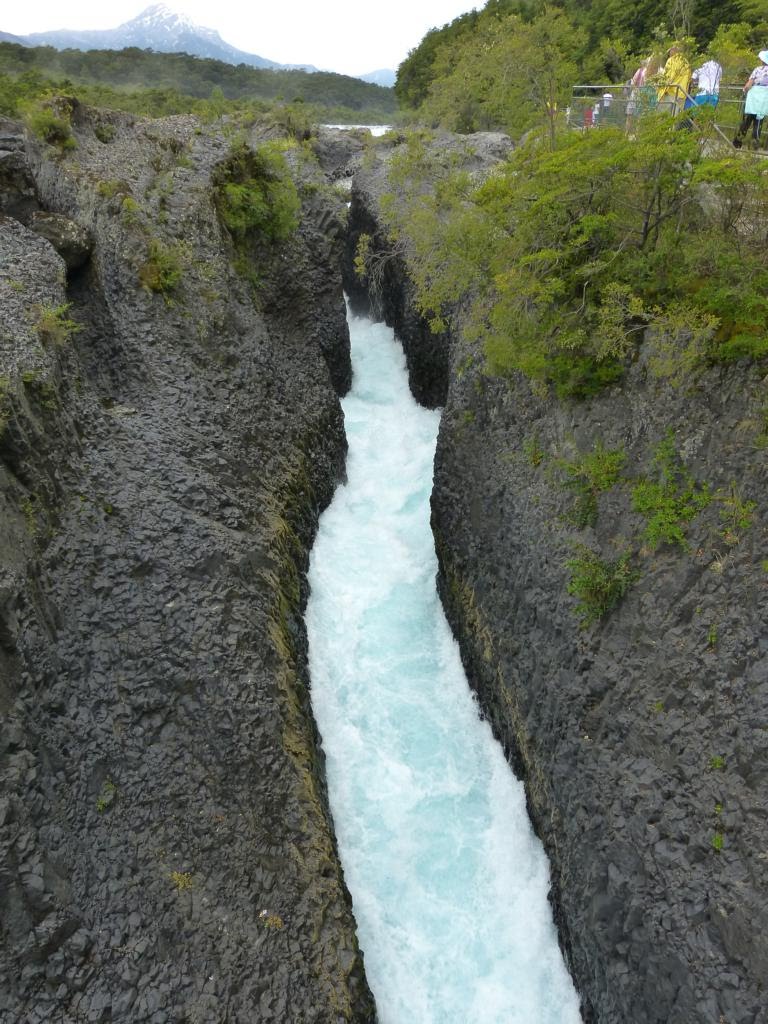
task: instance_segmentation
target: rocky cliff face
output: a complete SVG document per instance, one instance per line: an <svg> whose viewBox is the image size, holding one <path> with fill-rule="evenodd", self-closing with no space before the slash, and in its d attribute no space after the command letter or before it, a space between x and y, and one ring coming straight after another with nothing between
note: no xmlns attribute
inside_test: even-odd
<svg viewBox="0 0 768 1024"><path fill-rule="evenodd" d="M255 288L234 271L232 242L219 224L212 201L211 173L229 151L227 136L184 117L151 122L77 108L72 113L76 148L63 155L6 124L0 140L4 190L0 234L2 313L0 399L0 776L0 1020L73 1022L368 1021L374 1018L327 810L320 753L309 709L302 608L306 595L304 569L317 518L343 473L345 442L338 398L350 379L348 343L339 275L341 217L310 161L297 161L304 210L298 235L279 247L250 254L259 279ZM50 239L63 251L78 237L91 256L67 268ZM179 275L157 279L168 253Z"/></svg>
<svg viewBox="0 0 768 1024"><path fill-rule="evenodd" d="M768 880L766 803L768 799L768 644L763 627L768 609L766 422L766 382L753 364L714 369L681 386L662 385L648 374L642 349L626 380L589 402L561 403L532 389L521 377L500 382L482 374L480 354L461 336L460 322L449 338L447 390L436 459L432 517L440 564L439 588L473 686L512 762L526 781L530 814L551 858L553 904L566 956L582 997L585 1020L613 1024L761 1024L768 1020ZM629 492L639 478L658 479L660 445L697 494L708 485L713 500L686 527L686 547L641 542L645 521L633 508ZM609 562L631 547L637 580L608 617L581 629L565 563L579 554L583 544ZM574 525L575 494L564 466L600 446L626 453L621 481L597 495L590 525ZM386 159L356 178L350 230L372 232L386 179ZM408 286L386 299L389 310L409 303ZM442 358L414 393L444 376ZM403 264L390 275L390 286L399 287L408 270ZM412 337L411 319L401 326Z"/></svg>

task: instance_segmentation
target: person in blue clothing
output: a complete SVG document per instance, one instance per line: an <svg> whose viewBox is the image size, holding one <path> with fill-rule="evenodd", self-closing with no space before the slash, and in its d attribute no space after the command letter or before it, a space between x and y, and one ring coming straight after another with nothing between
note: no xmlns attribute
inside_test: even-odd
<svg viewBox="0 0 768 1024"><path fill-rule="evenodd" d="M768 48L757 54L761 64L753 70L742 91L746 94L744 114L741 124L732 144L737 148L741 148L743 138L751 126L753 143L756 148L759 144L763 120L768 114Z"/></svg>

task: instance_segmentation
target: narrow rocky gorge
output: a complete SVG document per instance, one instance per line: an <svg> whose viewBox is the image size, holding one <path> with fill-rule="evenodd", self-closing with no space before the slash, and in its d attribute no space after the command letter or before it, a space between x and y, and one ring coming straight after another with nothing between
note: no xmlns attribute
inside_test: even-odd
<svg viewBox="0 0 768 1024"><path fill-rule="evenodd" d="M247 255L256 283L234 269L233 242L217 216L210 182L235 141L255 147L276 132L266 126L209 128L186 116L149 121L71 105L73 148L62 151L30 137L13 121L0 124L0 266L2 379L0 383L0 773L0 1021L70 1022L371 1021L375 1018L329 818L322 761L307 699L306 643L302 617L307 556L319 515L344 473L345 438L338 397L349 385L350 367L340 268L344 208L309 150L287 149L302 202L300 229L285 243L255 246Z"/></svg>
<svg viewBox="0 0 768 1024"><path fill-rule="evenodd" d="M444 407L436 457L432 520L440 566L438 587L481 706L526 784L529 811L550 857L554 908L564 951L581 996L584 1021L607 1024L764 1024L768 1019L768 877L766 805L768 778L768 645L764 633L768 588L765 557L768 478L764 453L765 382L748 361L715 368L677 387L651 377L642 345L624 380L590 400L560 402L519 376L501 380L484 374L482 355L462 334L460 310L439 349L415 308L406 255L393 252L381 212L382 196L396 192L386 173L397 142L389 142L355 175L348 241L347 286L362 304L366 298L351 268L357 240L364 233L385 261L374 305L404 338L414 395ZM656 472L662 448L693 488L707 488L714 498L691 523L683 546L638 547L635 582L619 606L600 623L581 629L565 566L581 543L616 559L639 535L643 524L628 495L633 481ZM564 485L563 464L600 447L626 455L621 481L596 497L593 525L573 525L574 492ZM480 135L455 143L444 135L434 145L480 173L504 153L499 137Z"/></svg>
<svg viewBox="0 0 768 1024"><path fill-rule="evenodd" d="M519 378L488 378L456 315L451 329L436 337L418 314L404 254L387 258L374 296L361 287L352 267L357 238L364 232L383 253L389 246L380 210L394 138L367 148L354 136L322 131L312 144L285 148L301 201L300 229L287 241L238 248L217 214L212 182L234 146L283 137L273 126L205 126L189 116L150 121L71 105L72 150L45 145L13 121L0 124L0 774L0 1022L332 1022L376 1020L328 813L322 757L309 708L304 625L307 556L320 514L344 475L345 442L340 404L352 376L340 278L358 306L371 303L403 339L413 393L424 405L443 406L432 503L440 593L482 708L525 784L531 817L551 860L553 910L587 1024L766 1024L768 1020L768 823L768 676L766 536L765 385L748 362L712 369L676 388L650 377L642 345L624 380L588 402L560 402ZM629 496L630 482L651 473L664 442L687 477L716 497L687 527L687 548L639 549L633 587L605 621L582 629L565 566L580 543L617 558L642 528ZM597 496L594 523L576 529L561 466L598 446L626 453L622 482ZM457 145L457 161L482 174L510 149L505 136L484 134ZM343 199L328 183L357 165L347 235Z"/></svg>

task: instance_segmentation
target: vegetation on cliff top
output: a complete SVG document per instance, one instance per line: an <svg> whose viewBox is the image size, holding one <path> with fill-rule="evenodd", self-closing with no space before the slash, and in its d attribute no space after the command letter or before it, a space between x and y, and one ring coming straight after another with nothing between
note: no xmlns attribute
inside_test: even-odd
<svg viewBox="0 0 768 1024"><path fill-rule="evenodd" d="M271 243L286 239L298 227L300 200L279 143L264 143L254 151L244 143L236 144L213 175L215 205L220 218L239 246L249 238Z"/></svg>
<svg viewBox="0 0 768 1024"><path fill-rule="evenodd" d="M618 130L558 135L554 151L533 137L479 183L416 132L390 161L390 194L383 199L383 216L394 246L406 254L420 309L439 330L453 307L461 304L466 334L483 347L487 371L499 376L519 371L540 386L553 386L560 397L586 397L619 378L643 341L650 373L678 383L689 380L699 366L742 358L762 360L768 356L768 266L763 256L764 227L768 213L768 175L762 161L741 161L735 154L710 155L709 132L681 132L673 120L661 116L645 118L632 140ZM370 264L363 241L359 255Z"/></svg>

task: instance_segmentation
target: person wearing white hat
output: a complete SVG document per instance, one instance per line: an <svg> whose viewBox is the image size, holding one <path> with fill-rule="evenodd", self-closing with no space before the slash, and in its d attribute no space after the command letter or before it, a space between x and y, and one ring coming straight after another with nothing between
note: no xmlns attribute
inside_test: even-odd
<svg viewBox="0 0 768 1024"><path fill-rule="evenodd" d="M743 138L747 131L752 127L752 137L756 147L759 143L763 119L768 115L768 48L757 53L761 64L753 70L743 88L746 98L743 119L733 143L736 148L741 148Z"/></svg>

